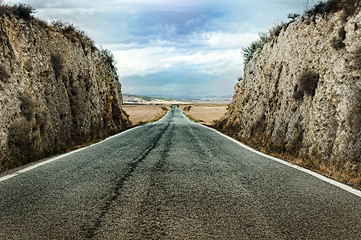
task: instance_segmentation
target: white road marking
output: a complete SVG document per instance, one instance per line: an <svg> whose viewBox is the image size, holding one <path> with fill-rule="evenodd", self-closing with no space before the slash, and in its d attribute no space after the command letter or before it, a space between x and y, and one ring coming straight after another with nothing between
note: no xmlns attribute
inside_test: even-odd
<svg viewBox="0 0 361 240"><path fill-rule="evenodd" d="M298 170L309 174L323 181L333 185L353 194L361 198L361 191L355 189L349 186L334 180L312 171L308 169L303 168L280 159L263 153L256 150L218 131L214 129L195 122L191 121L186 117L191 123L197 124L211 130L228 139L239 145L244 148L259 155L280 163ZM138 126L115 135L107 138L100 142L81 149L76 150L59 156L48 160L18 171L17 173L11 174L0 178L0 182L7 180L18 175L29 171L46 164L52 162L70 155L84 150L88 148L93 147L121 135L140 127L142 126Z"/></svg>
<svg viewBox="0 0 361 240"><path fill-rule="evenodd" d="M31 166L20 170L13 174L7 175L0 178L0 182L7 180L20 174L25 173L32 170L49 163L60 159L76 153L84 150L88 148L93 147L100 144L105 142L116 137L126 133L137 128L141 127L142 126L138 126L133 128L132 128L115 135L109 137L103 140L102 141L86 147L69 152L42 162L40 162Z"/></svg>
<svg viewBox="0 0 361 240"><path fill-rule="evenodd" d="M9 174L11 175L7 175L5 176L0 178L0 182L7 180L18 175L19 174Z"/></svg>
<svg viewBox="0 0 361 240"><path fill-rule="evenodd" d="M312 171L290 163L286 161L266 154L258 151L234 139L212 128L199 124L200 125L206 128L214 131L220 135L234 142L244 148L259 155L267 158L280 163L298 170L304 172L317 178L323 181L333 185L359 197L361 197L361 191L355 189L347 185L327 177L318 173Z"/></svg>

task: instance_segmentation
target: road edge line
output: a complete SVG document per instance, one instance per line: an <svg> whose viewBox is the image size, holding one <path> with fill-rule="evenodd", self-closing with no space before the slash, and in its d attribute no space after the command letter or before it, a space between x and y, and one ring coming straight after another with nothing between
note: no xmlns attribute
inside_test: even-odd
<svg viewBox="0 0 361 240"><path fill-rule="evenodd" d="M142 126L137 126L132 128L131 128L119 133L109 137L97 143L66 153L62 154L58 156L53 157L47 160L37 163L33 165L17 171L14 173L6 175L0 178L0 182L2 182L19 175L30 171L39 167L55 161L68 156L84 150L95 146L105 142L121 135L131 131L137 128L141 127Z"/></svg>
<svg viewBox="0 0 361 240"><path fill-rule="evenodd" d="M18 175L19 174L16 173L12 174L6 175L0 178L0 182L2 182L14 177Z"/></svg>
<svg viewBox="0 0 361 240"><path fill-rule="evenodd" d="M352 194L361 198L361 191L358 190L353 188L352 187L340 182L308 169L299 166L288 162L279 158L268 155L248 146L212 128L198 123L195 123L213 131L226 138L232 141L242 147L252 152L277 162L287 166L298 170L304 172L330 184L342 189Z"/></svg>

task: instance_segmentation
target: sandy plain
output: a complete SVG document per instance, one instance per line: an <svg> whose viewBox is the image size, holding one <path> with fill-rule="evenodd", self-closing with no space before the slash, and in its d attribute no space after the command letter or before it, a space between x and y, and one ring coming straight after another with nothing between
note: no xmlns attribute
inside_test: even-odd
<svg viewBox="0 0 361 240"><path fill-rule="evenodd" d="M226 112L228 104L204 103L193 103L191 104L183 104L179 105L180 109L194 120L205 124L210 125L214 123L214 121L219 120ZM150 122L158 118L163 115L172 107L169 103L165 105L123 105L123 108L129 116L131 121L132 121L133 125L137 125L141 123L145 123Z"/></svg>
<svg viewBox="0 0 361 240"><path fill-rule="evenodd" d="M180 109L187 114L191 116L191 118L195 120L205 124L210 125L214 123L214 121L218 120L223 116L224 116L227 110L228 104L203 103L199 103L201 104L190 104L180 105Z"/></svg>
<svg viewBox="0 0 361 240"><path fill-rule="evenodd" d="M141 122L146 123L151 121L161 116L170 109L171 105L123 105L123 110L128 114L131 121L133 125L137 125L141 123Z"/></svg>

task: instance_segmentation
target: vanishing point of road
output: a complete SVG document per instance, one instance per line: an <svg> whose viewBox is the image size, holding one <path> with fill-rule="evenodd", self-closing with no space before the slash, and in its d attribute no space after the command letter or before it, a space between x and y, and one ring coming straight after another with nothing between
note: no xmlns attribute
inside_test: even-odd
<svg viewBox="0 0 361 240"><path fill-rule="evenodd" d="M58 158L45 164L39 164L2 178L0 182L0 239L192 239L343 239L361 239L361 198L353 194L308 174L245 149L213 130L191 122L175 106L158 122L129 130L100 143Z"/></svg>

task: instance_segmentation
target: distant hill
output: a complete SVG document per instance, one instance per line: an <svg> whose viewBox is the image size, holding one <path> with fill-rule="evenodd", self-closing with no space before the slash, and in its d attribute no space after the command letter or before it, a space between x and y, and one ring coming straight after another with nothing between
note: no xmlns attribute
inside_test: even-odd
<svg viewBox="0 0 361 240"><path fill-rule="evenodd" d="M123 94L123 100L124 104L171 104L192 103L229 103L233 97L229 96L225 96L219 97L215 96L203 97L190 97L188 96L176 98L168 97L154 97L138 95L127 94Z"/></svg>
<svg viewBox="0 0 361 240"><path fill-rule="evenodd" d="M157 97L153 97L137 95L123 94L123 103L126 104L174 104L184 102L183 100L175 99L171 98Z"/></svg>

